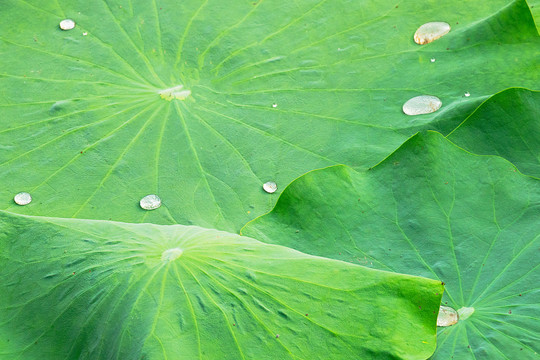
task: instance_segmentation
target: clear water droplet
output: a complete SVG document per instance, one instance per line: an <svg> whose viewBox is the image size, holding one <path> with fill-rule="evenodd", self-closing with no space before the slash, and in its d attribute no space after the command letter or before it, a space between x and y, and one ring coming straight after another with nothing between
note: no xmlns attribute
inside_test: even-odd
<svg viewBox="0 0 540 360"><path fill-rule="evenodd" d="M465 92L464 96L467 97L471 96L470 95L470 93L469 92Z"/></svg>
<svg viewBox="0 0 540 360"><path fill-rule="evenodd" d="M436 60L435 58L431 58L430 60L433 64Z"/></svg>
<svg viewBox="0 0 540 360"><path fill-rule="evenodd" d="M59 25L61 29L65 31L73 29L75 26L75 22L71 19L65 19L61 21Z"/></svg>
<svg viewBox="0 0 540 360"><path fill-rule="evenodd" d="M274 108L276 108L278 106L277 103L273 103L272 106Z"/></svg>
<svg viewBox="0 0 540 360"><path fill-rule="evenodd" d="M183 250L179 248L172 248L167 250L166 250L162 253L161 260L164 261L172 261L177 259L178 258L183 254Z"/></svg>
<svg viewBox="0 0 540 360"><path fill-rule="evenodd" d="M27 205L32 201L32 198L30 194L26 192L21 192L17 194L16 194L14 198L14 202L17 204L22 206Z"/></svg>
<svg viewBox="0 0 540 360"><path fill-rule="evenodd" d="M403 112L408 115L414 115L427 114L432 113L436 111L442 106L442 101L436 96L425 95L414 97L407 101L403 106Z"/></svg>
<svg viewBox="0 0 540 360"><path fill-rule="evenodd" d="M277 185L275 182L271 181L264 183L263 186L264 191L265 191L268 193L273 193L277 191Z"/></svg>
<svg viewBox="0 0 540 360"><path fill-rule="evenodd" d="M140 206L142 209L149 210L153 210L159 208L161 205L161 199L156 195L152 194L144 197L140 200Z"/></svg>
<svg viewBox="0 0 540 360"><path fill-rule="evenodd" d="M87 36L88 34L88 32L83 32L82 34L83 36Z"/></svg>
<svg viewBox="0 0 540 360"><path fill-rule="evenodd" d="M429 43L438 39L447 34L451 29L450 25L445 22L428 22L428 23L421 25L417 30L414 35L414 40L416 43L421 45Z"/></svg>
<svg viewBox="0 0 540 360"><path fill-rule="evenodd" d="M458 313L453 308L445 306L440 306L440 308L437 319L437 326L441 327L445 327L453 325L457 323L459 318Z"/></svg>

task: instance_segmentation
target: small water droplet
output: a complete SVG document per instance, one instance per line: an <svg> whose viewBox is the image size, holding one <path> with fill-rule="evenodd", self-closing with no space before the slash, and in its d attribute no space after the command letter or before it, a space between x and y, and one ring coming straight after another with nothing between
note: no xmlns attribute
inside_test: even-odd
<svg viewBox="0 0 540 360"><path fill-rule="evenodd" d="M407 101L403 106L403 112L408 115L414 115L427 114L432 113L436 111L442 106L442 101L436 96L425 95L414 97Z"/></svg>
<svg viewBox="0 0 540 360"><path fill-rule="evenodd" d="M140 206L142 209L149 210L153 210L159 208L161 205L161 199L156 195L152 194L144 197L140 200Z"/></svg>
<svg viewBox="0 0 540 360"><path fill-rule="evenodd" d="M445 306L441 306L439 310L438 316L437 319L437 326L441 327L445 327L453 325L457 323L459 318L458 314L453 308Z"/></svg>
<svg viewBox="0 0 540 360"><path fill-rule="evenodd" d="M414 40L416 43L421 45L429 43L440 38L445 35L449 32L451 28L449 24L445 22L428 22L428 23L421 25L417 30L414 35Z"/></svg>
<svg viewBox="0 0 540 360"><path fill-rule="evenodd" d="M59 25L61 29L65 31L73 29L75 27L75 23L73 20L69 19L65 19L61 21Z"/></svg>
<svg viewBox="0 0 540 360"><path fill-rule="evenodd" d="M83 36L87 36L88 34L88 32L83 32L82 34Z"/></svg>
<svg viewBox="0 0 540 360"><path fill-rule="evenodd" d="M431 58L430 60L433 64L436 60L435 58Z"/></svg>
<svg viewBox="0 0 540 360"><path fill-rule="evenodd" d="M467 97L471 96L470 95L470 93L469 92L465 92L464 96Z"/></svg>
<svg viewBox="0 0 540 360"><path fill-rule="evenodd" d="M161 260L164 261L172 261L177 259L178 258L183 254L183 250L179 248L172 248L167 250L166 250L162 253Z"/></svg>
<svg viewBox="0 0 540 360"><path fill-rule="evenodd" d="M22 206L27 205L32 201L32 198L30 194L26 192L21 192L17 194L16 194L14 198L14 202L17 204Z"/></svg>
<svg viewBox="0 0 540 360"><path fill-rule="evenodd" d="M275 182L271 181L264 183L263 186L264 191L265 191L268 193L273 193L277 191L277 185Z"/></svg>
<svg viewBox="0 0 540 360"><path fill-rule="evenodd" d="M272 106L274 108L276 108L278 106L277 103L273 103Z"/></svg>

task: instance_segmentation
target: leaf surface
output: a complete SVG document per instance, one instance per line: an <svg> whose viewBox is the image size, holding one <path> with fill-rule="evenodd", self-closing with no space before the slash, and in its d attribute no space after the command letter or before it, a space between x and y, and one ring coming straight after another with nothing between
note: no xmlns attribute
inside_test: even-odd
<svg viewBox="0 0 540 360"><path fill-rule="evenodd" d="M476 154L493 155L499 155L510 161L523 172L536 177L540 177L540 92L519 88L512 88L497 94L487 100L457 128L446 137L456 144Z"/></svg>
<svg viewBox="0 0 540 360"><path fill-rule="evenodd" d="M269 210L286 184L307 171L342 162L359 169L378 162L420 128L427 127L449 132L484 99L508 86L538 86L538 69L535 57L540 41L525 0L477 2L449 1L433 5L428 0L397 3L392 0L348 1L308 0L299 2L281 1L164 0L146 1L7 0L2 2L0 32L0 173L0 208L31 215L107 219L131 222L180 223L237 231L245 222ZM439 96L444 106L434 114L412 117L403 114L400 106L410 98L424 94ZM449 34L423 47L412 42L416 28L429 21L446 21L453 27ZM164 201L161 208L151 212L140 210L137 202L147 194L156 194ZM12 203L13 196L22 190L31 193L35 201L23 208ZM265 194L261 185L267 181L276 181L279 191L274 195ZM62 31L57 24L69 17L77 23L73 30Z"/></svg>
<svg viewBox="0 0 540 360"><path fill-rule="evenodd" d="M540 266L539 262L540 234L540 180L520 174L512 164L498 157L474 155L460 149L437 133L417 134L380 164L370 170L359 172L345 166L336 166L308 173L291 184L283 193L272 212L249 223L243 228L242 233L266 242L288 246L307 253L338 259L375 268L440 279L447 285L442 304L461 312L462 316L456 325L438 328L438 347L433 359L536 359L540 350L540 324L537 319L540 308Z"/></svg>
<svg viewBox="0 0 540 360"><path fill-rule="evenodd" d="M106 221L30 217L0 212L0 294L0 358L5 359L276 359L339 359L350 358L425 359L435 348L435 324L443 287L439 281L375 270L339 261L310 256L284 247L265 244L249 238L219 231L178 225L129 224Z"/></svg>

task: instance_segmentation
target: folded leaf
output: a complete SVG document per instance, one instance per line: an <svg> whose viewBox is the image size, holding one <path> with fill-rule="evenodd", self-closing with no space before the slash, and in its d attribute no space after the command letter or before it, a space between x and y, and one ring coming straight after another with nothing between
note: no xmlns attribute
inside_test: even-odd
<svg viewBox="0 0 540 360"><path fill-rule="evenodd" d="M0 358L5 359L292 359L425 359L434 351L436 338L436 319L443 288L439 281L375 270L339 261L310 256L284 247L264 244L247 237L196 227L131 224L101 221L29 217L0 212Z"/></svg>
<svg viewBox="0 0 540 360"><path fill-rule="evenodd" d="M346 166L337 166L309 173L292 183L283 193L272 212L246 225L241 233L267 242L288 246L308 253L347 261L375 268L437 278L447 284L442 304L452 308L460 315L459 323L448 327L441 327L438 333L438 347L433 359L534 359L540 351L540 266L539 262L540 232L540 180L520 174L513 165L501 158L473 155L455 146L438 133L417 134L380 164L368 171L357 172Z"/></svg>
<svg viewBox="0 0 540 360"><path fill-rule="evenodd" d="M324 0L226 1L220 0L93 1L79 0L2 0L0 30L0 174L0 209L31 215L86 218L139 222L192 224L236 232L247 221L270 210L284 186L307 171L341 162L361 169L378 162L422 127L449 132L487 97L510 86L538 87L537 50L540 40L525 0L455 1L410 1L398 4L395 0L336 1ZM432 95L442 100L442 107L433 114L407 116L401 111L405 101L420 95ZM412 37L422 24L441 20L451 25L450 32L432 43L418 46ZM151 212L138 208L139 199L152 194L161 197L162 207ZM22 191L30 193L35 201L23 208L12 203L13 196ZM274 196L263 192L262 184L274 180L279 188ZM59 25L64 19L72 19L76 27L63 31Z"/></svg>

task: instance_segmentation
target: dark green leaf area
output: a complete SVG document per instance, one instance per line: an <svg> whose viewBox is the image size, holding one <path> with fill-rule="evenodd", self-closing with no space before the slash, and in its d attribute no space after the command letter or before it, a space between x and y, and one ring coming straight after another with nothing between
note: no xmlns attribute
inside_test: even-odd
<svg viewBox="0 0 540 360"><path fill-rule="evenodd" d="M456 309L461 316L457 325L439 328L438 345L434 359L533 359L540 351L540 324L537 319L540 308L540 267L538 263L540 242L540 181L520 174L513 165L500 157L473 155L455 146L438 133L429 132L416 135L381 163L370 170L359 172L345 166L337 166L308 173L291 184L284 192L272 212L246 225L241 232L266 242L289 246L308 253L386 270L440 279L447 285L442 304Z"/></svg>
<svg viewBox="0 0 540 360"><path fill-rule="evenodd" d="M510 160L521 172L540 178L540 92L519 88L512 88L497 94L486 101L457 128L446 137L456 144L476 154L498 155Z"/></svg>
<svg viewBox="0 0 540 360"><path fill-rule="evenodd" d="M439 281L370 269L344 262L307 255L284 247L264 244L250 238L198 227L170 226L22 216L0 211L0 294L0 359L234 359L342 359L346 358L425 359L434 351L436 339L436 319L443 289Z"/></svg>
<svg viewBox="0 0 540 360"><path fill-rule="evenodd" d="M248 221L270 210L284 186L309 170L342 163L361 170L378 162L419 129L430 128L448 133L488 96L511 86L537 87L539 71L535 57L540 41L525 0L458 1L434 2L425 0L397 4L395 0L343 1L317 0L290 1L200 0L111 1L63 0L4 0L0 11L5 21L0 22L0 174L0 208L29 215L85 218L143 223L196 225L236 232ZM443 107L433 114L406 116L401 106L412 97L425 94L440 97ZM417 27L431 21L447 21L452 31L432 44L418 45L412 40ZM150 213L137 207L139 199L153 193L163 200L162 207ZM32 193L34 201L26 207L15 206L12 196L21 191ZM262 183L275 180L279 189L273 196L262 191ZM73 30L61 31L58 24L68 17L77 23Z"/></svg>

